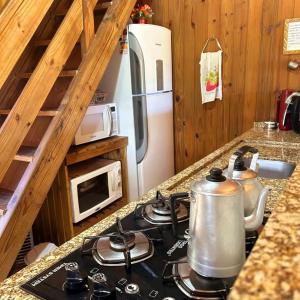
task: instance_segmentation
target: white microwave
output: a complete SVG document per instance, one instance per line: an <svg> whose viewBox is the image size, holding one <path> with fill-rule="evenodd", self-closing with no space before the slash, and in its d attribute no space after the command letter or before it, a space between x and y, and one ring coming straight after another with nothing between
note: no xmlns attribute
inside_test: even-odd
<svg viewBox="0 0 300 300"><path fill-rule="evenodd" d="M70 166L69 174L70 176L70 186L72 207L73 219L73 223L76 223L80 221L122 197L122 189L121 166L120 161L116 161L96 158Z"/></svg>
<svg viewBox="0 0 300 300"><path fill-rule="evenodd" d="M118 134L118 120L117 107L115 103L110 103L108 104L90 105L76 133L73 144L77 145L94 141L109 137Z"/></svg>

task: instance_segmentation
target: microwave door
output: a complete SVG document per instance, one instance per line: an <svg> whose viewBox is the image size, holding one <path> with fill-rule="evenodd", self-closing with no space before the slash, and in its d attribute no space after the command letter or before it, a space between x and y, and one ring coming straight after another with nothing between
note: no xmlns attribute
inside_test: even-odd
<svg viewBox="0 0 300 300"><path fill-rule="evenodd" d="M100 139L105 138L109 136L112 128L112 118L110 108L108 105L102 106L104 105L98 105L100 106L94 105L96 106L90 106L87 111L85 116L75 136L75 144L80 144L93 141Z"/></svg>

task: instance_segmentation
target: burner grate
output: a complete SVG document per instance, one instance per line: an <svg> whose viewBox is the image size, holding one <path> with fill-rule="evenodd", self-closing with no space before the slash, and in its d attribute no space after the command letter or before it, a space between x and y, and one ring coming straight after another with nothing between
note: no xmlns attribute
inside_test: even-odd
<svg viewBox="0 0 300 300"><path fill-rule="evenodd" d="M138 204L135 209L134 214L136 218L141 218L145 220L149 223L155 225L162 225L173 224L172 209L174 209L177 219L178 223L188 220L189 217L188 204L187 200L189 195L186 193L172 194L168 197L163 196L158 190L156 196L156 197L150 201L146 203ZM174 204L174 208L172 206L172 199L175 199Z"/></svg>
<svg viewBox="0 0 300 300"><path fill-rule="evenodd" d="M162 275L162 279L164 282L174 280L177 286L188 298L195 299L226 299L227 295L229 294L230 290L234 283L236 277L226 278L209 278L199 275L194 271L190 267L188 262L186 257L175 261L169 261L165 264ZM169 270L170 267L171 275L166 275Z"/></svg>
<svg viewBox="0 0 300 300"><path fill-rule="evenodd" d="M153 255L154 251L153 242L158 242L162 241L162 233L160 227L153 227L137 230L124 230L119 217L116 220L116 232L111 233L98 236L92 236L84 237L81 249L81 254L86 255L92 255L96 262L105 266L117 266L124 265L127 272L130 272L132 264L140 262L149 258ZM159 232L160 238L154 238L147 235L147 232L155 231Z"/></svg>

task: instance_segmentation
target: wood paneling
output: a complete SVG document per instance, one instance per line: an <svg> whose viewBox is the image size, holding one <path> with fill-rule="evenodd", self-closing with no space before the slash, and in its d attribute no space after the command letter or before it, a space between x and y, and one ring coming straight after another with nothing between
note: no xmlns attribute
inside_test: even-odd
<svg viewBox="0 0 300 300"><path fill-rule="evenodd" d="M54 181L45 201L33 226L34 238L36 244L41 242L50 241L58 245L60 245L74 236L72 220L72 210L69 190L70 190L69 184L68 171L66 166L62 165Z"/></svg>
<svg viewBox="0 0 300 300"><path fill-rule="evenodd" d="M287 70L287 62L291 59L300 60L300 55L283 55L283 25L286 18L300 17L300 0L294 0L156 0L152 0L152 6L155 13L153 23L167 27L172 30L173 47L173 74L174 108L176 168L178 172L253 126L253 122L274 119L275 115L275 94L281 89L287 88L300 89L300 71L292 72ZM202 105L201 100L199 78L199 65L200 53L206 39L214 34L220 40L223 50L223 100Z"/></svg>

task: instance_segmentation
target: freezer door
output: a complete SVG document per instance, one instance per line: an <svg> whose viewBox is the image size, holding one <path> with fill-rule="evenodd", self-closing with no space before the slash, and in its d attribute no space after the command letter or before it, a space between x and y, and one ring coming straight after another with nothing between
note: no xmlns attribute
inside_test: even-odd
<svg viewBox="0 0 300 300"><path fill-rule="evenodd" d="M172 65L171 42L171 32L169 29L159 26L149 24L145 24L142 26L138 24L131 24L129 27L129 36L134 37L141 48L144 66L145 82L146 94L156 93L163 91L172 91ZM132 42L132 38L129 38L129 44L130 48L133 47Z"/></svg>
<svg viewBox="0 0 300 300"><path fill-rule="evenodd" d="M143 159L138 165L139 194L140 196L169 178L174 175L174 153L173 130L173 109L172 92L168 93L164 93L151 95L147 95L146 101L147 107L147 118L148 138L147 149Z"/></svg>
<svg viewBox="0 0 300 300"><path fill-rule="evenodd" d="M129 38L130 48L129 50L130 54L130 62L131 76L132 94L135 95L144 94L146 93L145 86L145 78L144 59L142 51L138 41L132 34L129 34Z"/></svg>

